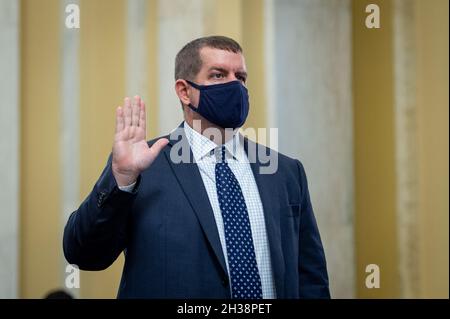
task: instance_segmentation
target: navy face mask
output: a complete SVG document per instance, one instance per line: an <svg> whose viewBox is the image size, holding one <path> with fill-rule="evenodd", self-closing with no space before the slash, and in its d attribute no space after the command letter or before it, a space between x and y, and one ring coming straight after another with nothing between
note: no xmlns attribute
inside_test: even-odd
<svg viewBox="0 0 450 319"><path fill-rule="evenodd" d="M223 128L230 128L234 129L242 126L247 118L249 110L249 98L247 88L239 81L233 81L225 83L210 85L199 85L190 81L186 80L190 85L200 91L199 103L197 108L191 104L187 105L193 110L211 122Z"/></svg>

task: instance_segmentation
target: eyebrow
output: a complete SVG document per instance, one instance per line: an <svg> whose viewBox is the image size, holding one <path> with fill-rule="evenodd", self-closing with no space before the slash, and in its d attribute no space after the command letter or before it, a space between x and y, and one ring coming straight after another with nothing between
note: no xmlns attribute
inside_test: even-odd
<svg viewBox="0 0 450 319"><path fill-rule="evenodd" d="M215 71L217 71L228 74L229 72L229 71L221 67L216 67L214 66L209 68L208 72ZM243 71L237 71L236 74L240 75L246 78L247 78L248 75L247 72Z"/></svg>

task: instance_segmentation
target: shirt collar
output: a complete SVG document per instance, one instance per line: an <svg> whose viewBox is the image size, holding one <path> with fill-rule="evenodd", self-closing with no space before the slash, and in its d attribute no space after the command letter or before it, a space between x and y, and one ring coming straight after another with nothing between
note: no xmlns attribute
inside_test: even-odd
<svg viewBox="0 0 450 319"><path fill-rule="evenodd" d="M185 134L192 150L194 157L197 162L201 160L206 156L210 156L214 155L214 150L220 147L222 145L218 145L208 138L204 136L195 130L185 121L184 126ZM240 139L240 135L237 130L231 139L224 144L228 155L232 157L239 162L243 162L246 158L245 151L242 146Z"/></svg>

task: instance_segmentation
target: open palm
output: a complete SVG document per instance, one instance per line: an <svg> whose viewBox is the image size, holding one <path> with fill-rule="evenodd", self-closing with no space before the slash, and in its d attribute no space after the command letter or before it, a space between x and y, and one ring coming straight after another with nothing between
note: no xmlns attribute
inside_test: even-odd
<svg viewBox="0 0 450 319"><path fill-rule="evenodd" d="M150 147L148 145L146 141L146 114L144 102L137 96L135 96L132 104L129 98L125 98L124 106L118 106L116 113L116 129L112 155L112 165L113 173L119 186L125 186L135 182L140 173L151 165L162 149L169 141L164 138L160 139Z"/></svg>

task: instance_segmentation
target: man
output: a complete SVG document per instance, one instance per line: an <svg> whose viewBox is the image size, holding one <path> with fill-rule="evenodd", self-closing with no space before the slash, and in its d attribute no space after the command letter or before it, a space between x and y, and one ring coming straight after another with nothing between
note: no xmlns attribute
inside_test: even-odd
<svg viewBox="0 0 450 319"><path fill-rule="evenodd" d="M238 299L281 298L329 298L328 280L324 253L311 205L304 168L300 162L277 153L242 137L236 130L244 124L249 111L246 66L240 45L231 38L213 36L193 40L177 54L175 70L175 90L181 102L185 120L175 132L166 137L145 142L146 119L144 102L137 96L133 101L126 97L124 107L118 107L116 114L116 130L112 153L100 178L89 196L70 217L64 231L64 252L67 260L85 270L103 270L110 266L123 250L125 261L118 298L234 298ZM261 174L262 163L257 154L269 152L277 158L277 170L269 174ZM211 130L218 132L211 138ZM255 154L254 149L264 150Z"/></svg>

